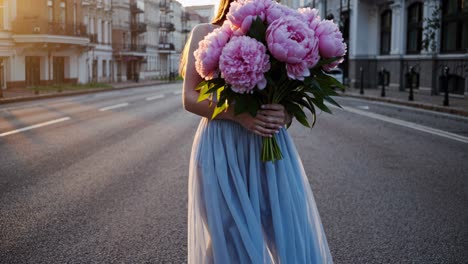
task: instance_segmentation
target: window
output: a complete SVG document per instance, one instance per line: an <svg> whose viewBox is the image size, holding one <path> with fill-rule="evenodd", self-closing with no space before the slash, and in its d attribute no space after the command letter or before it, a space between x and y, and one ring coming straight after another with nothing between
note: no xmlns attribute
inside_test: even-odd
<svg viewBox="0 0 468 264"><path fill-rule="evenodd" d="M58 20L59 18L59 23L64 26L66 23L66 3L65 1L61 1L60 4L60 11L59 16Z"/></svg>
<svg viewBox="0 0 468 264"><path fill-rule="evenodd" d="M54 20L54 9L53 0L48 0L47 2L48 12L47 10L48 14L48 20L49 22L53 22Z"/></svg>
<svg viewBox="0 0 468 264"><path fill-rule="evenodd" d="M0 30L3 30L4 28L4 1L2 0L0 0ZM0 85L1 87L1 83Z"/></svg>
<svg viewBox="0 0 468 264"><path fill-rule="evenodd" d="M423 10L423 3L415 3L410 5L408 9L407 30L407 53L415 54L416 53L420 53L422 45L422 34L423 14L422 16Z"/></svg>
<svg viewBox="0 0 468 264"><path fill-rule="evenodd" d="M102 74L105 79L107 76L107 62L108 61L104 60L102 62Z"/></svg>
<svg viewBox="0 0 468 264"><path fill-rule="evenodd" d="M380 53L384 55L390 53L391 43L391 36L392 18L392 14L391 10L387 10L382 13L381 17L381 21L380 30L381 31L380 36L381 36L380 41Z"/></svg>
<svg viewBox="0 0 468 264"><path fill-rule="evenodd" d="M442 51L447 53L460 52L468 52L468 0L447 0L443 1L442 12Z"/></svg>

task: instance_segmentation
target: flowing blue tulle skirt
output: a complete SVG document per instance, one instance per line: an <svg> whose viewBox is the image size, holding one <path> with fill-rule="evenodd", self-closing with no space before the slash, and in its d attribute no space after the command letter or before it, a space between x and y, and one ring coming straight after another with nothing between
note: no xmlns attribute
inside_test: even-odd
<svg viewBox="0 0 468 264"><path fill-rule="evenodd" d="M223 120L210 120L203 118L199 125L192 149L189 173L188 234L188 260L189 264L270 263L295 264L333 263L312 192L300 159L287 130L283 128L276 136L284 157L281 161L263 163L260 159L262 138L250 132L235 122Z"/></svg>

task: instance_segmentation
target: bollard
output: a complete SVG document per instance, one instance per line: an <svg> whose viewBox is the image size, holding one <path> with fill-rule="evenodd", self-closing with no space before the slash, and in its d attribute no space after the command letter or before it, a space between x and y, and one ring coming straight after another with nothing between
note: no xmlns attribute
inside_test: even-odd
<svg viewBox="0 0 468 264"><path fill-rule="evenodd" d="M363 67L360 67L360 94L363 95L364 93L364 83L363 85L364 79L364 72Z"/></svg>
<svg viewBox="0 0 468 264"><path fill-rule="evenodd" d="M443 72L443 78L444 92L445 92L443 104L445 106L449 106L449 96L448 83L449 67L447 66L445 66Z"/></svg>
<svg viewBox="0 0 468 264"><path fill-rule="evenodd" d="M413 77L415 73L415 71L413 67L411 66L409 69L409 79L408 77L409 81L409 101L414 101L414 97L413 84Z"/></svg>
<svg viewBox="0 0 468 264"><path fill-rule="evenodd" d="M381 97L385 97L386 96L385 89L385 68L383 67L382 66L380 74L381 76L381 82L382 88L381 93Z"/></svg>

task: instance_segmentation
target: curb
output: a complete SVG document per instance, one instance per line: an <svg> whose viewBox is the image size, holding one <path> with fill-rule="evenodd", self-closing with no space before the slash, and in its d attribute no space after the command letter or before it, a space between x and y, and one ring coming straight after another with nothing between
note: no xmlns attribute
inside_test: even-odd
<svg viewBox="0 0 468 264"><path fill-rule="evenodd" d="M344 97L348 97L368 100L373 101L377 101L390 103L407 106L417 108L439 112L457 115L468 117L468 111L463 109L447 107L436 105L421 103L414 102L410 102L402 100L390 98L385 98L370 96L360 95L341 93L339 95Z"/></svg>
<svg viewBox="0 0 468 264"><path fill-rule="evenodd" d="M31 96L22 96L7 98L0 98L0 105L3 104L30 101L45 99L68 96L88 94L101 92L105 92L135 88L147 87L149 86L167 84L172 82L157 82L153 83L146 83L137 84L126 86L119 87L103 88L92 89L80 91L62 92Z"/></svg>

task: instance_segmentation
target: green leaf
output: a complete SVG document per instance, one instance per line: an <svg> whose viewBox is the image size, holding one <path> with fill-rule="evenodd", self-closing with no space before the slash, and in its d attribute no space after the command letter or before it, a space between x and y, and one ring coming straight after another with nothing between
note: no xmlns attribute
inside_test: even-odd
<svg viewBox="0 0 468 264"><path fill-rule="evenodd" d="M262 20L258 15L255 20L254 19L249 30L247 33L247 35L255 39L260 42L264 43L265 41L266 29L267 29L265 24L264 24Z"/></svg>
<svg viewBox="0 0 468 264"><path fill-rule="evenodd" d="M325 99L323 100L325 100L330 103L340 108L342 108L341 105L340 105L332 98L328 96L327 96L323 98Z"/></svg>
<svg viewBox="0 0 468 264"><path fill-rule="evenodd" d="M312 98L308 95L306 93L305 97L309 104L312 106L310 110L311 110L312 118L313 118L312 127L315 125L316 121L316 112L315 108L313 104Z"/></svg>
<svg viewBox="0 0 468 264"><path fill-rule="evenodd" d="M205 100L209 99L211 95L208 93L207 92L209 89L209 83L205 81L204 81L202 85L199 84L196 89L200 91L199 93L199 97L198 98L197 103Z"/></svg>
<svg viewBox="0 0 468 264"><path fill-rule="evenodd" d="M333 86L343 90L345 89L344 85L342 84L337 80L335 78L324 73L323 73L316 75L317 82L318 81L321 85L321 87L325 87L331 89ZM333 91L333 93L329 93L329 95L336 95L336 92Z"/></svg>
<svg viewBox="0 0 468 264"><path fill-rule="evenodd" d="M197 90L201 90L204 86L208 86L208 81L204 80L198 84L195 89L195 90L199 91Z"/></svg>
<svg viewBox="0 0 468 264"><path fill-rule="evenodd" d="M325 112L332 114L331 110L323 103L323 98L313 98L311 99L314 104L320 109Z"/></svg>
<svg viewBox="0 0 468 264"><path fill-rule="evenodd" d="M289 113L293 114L296 119L303 125L307 127L311 127L310 126L308 122L307 117L302 108L298 105L297 104L288 102L284 105L286 109Z"/></svg>
<svg viewBox="0 0 468 264"><path fill-rule="evenodd" d="M212 118L213 119L222 112L226 110L228 108L227 101L224 102L226 103L224 103L220 106L215 108L213 113Z"/></svg>
<svg viewBox="0 0 468 264"><path fill-rule="evenodd" d="M220 88L215 92L217 93L217 97L216 97L218 101L217 104L218 107L222 106L227 100L227 94L224 92L225 90L224 86Z"/></svg>

